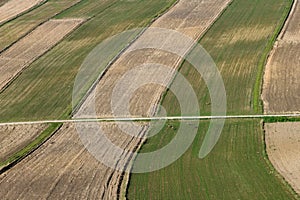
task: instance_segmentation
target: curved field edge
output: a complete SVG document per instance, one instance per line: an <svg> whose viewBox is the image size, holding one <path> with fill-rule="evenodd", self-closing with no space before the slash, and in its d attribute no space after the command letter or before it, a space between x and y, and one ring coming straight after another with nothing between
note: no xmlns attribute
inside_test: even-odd
<svg viewBox="0 0 300 200"><path fill-rule="evenodd" d="M212 57L218 67L223 78L227 94L227 110L229 115L250 114L255 114L259 113L253 107L254 88L257 83L258 73L261 69L258 65L267 45L278 28L279 23L287 6L290 6L290 0L284 0L277 3L279 4L269 3L273 5L262 5L263 1L253 2L242 0L242 4L246 4L247 6L240 6L238 1L233 1L222 15L206 33L199 42ZM197 94L201 111L201 115L210 115L211 103L208 89L205 86L205 84L201 77L192 66L188 62L184 62L180 68L179 72L187 78L190 82ZM169 91L163 97L163 101L165 105L169 104L173 104L177 101ZM176 104L168 115L175 116L181 115L177 108L179 103ZM236 20L234 16L242 15L241 20Z"/></svg>
<svg viewBox="0 0 300 200"><path fill-rule="evenodd" d="M293 191L283 182L281 177L275 176L274 170L265 156L265 151L263 138L262 125L259 120L227 120L220 140L214 150L204 159L199 159L198 154L207 129L209 125L209 121L200 121L200 128L193 144L182 157L168 167L155 172L144 174L134 174L130 176L129 185L129 189L127 195L128 199L250 199L293 199L296 197ZM146 152L153 151L162 147L173 138L176 133L171 127L178 128L181 122L168 121L164 129L164 133L155 136L156 143L150 140L145 143L141 151Z"/></svg>
<svg viewBox="0 0 300 200"><path fill-rule="evenodd" d="M253 109L258 113L263 113L264 108L263 107L263 103L261 97L262 92L263 78L264 72L270 53L272 50L277 39L280 35L281 31L283 30L286 23L292 10L295 0L289 0L289 4L285 9L281 19L277 28L268 43L258 64L258 71L256 80L255 85L253 91Z"/></svg>
<svg viewBox="0 0 300 200"><path fill-rule="evenodd" d="M274 176L278 177L285 186L290 190L292 194L294 194L295 199L300 199L300 193L299 195L283 175L280 174L272 163L269 157L267 149L266 133L266 129L265 127L267 123L271 124L273 123L284 122L292 122L290 121L282 120L284 121L276 120L272 120L268 122L266 122L264 119L263 122L263 126L262 124L263 133L263 137L264 153L266 158L266 162L267 164L274 174ZM291 121L294 122L296 121Z"/></svg>
<svg viewBox="0 0 300 200"><path fill-rule="evenodd" d="M129 189L127 192L127 197L133 198L135 199L136 197L145 198L142 194L146 195L147 198L151 199L164 198L169 198L177 190L167 191L165 190L171 188L167 185L163 185L162 179L165 182L170 182L174 183L175 178L169 178L172 177L179 177L179 174L170 174L167 176L163 176L171 171L166 169L164 169L159 172L161 176L156 176L155 173L138 175L134 174L130 175L129 185ZM261 149L263 160L264 161L257 164L264 166L260 169L264 170L269 169L270 171L264 174L264 176L270 173L269 178L274 181L273 185L277 185L280 189L280 191L285 191L282 197L279 193L277 193L283 200L288 196L291 198L296 198L295 192L291 188L283 179L280 175L278 176L274 176L274 168L270 164L265 152L264 148ZM276 23L276 27L271 33L267 40L268 41L264 47L261 55L259 61L261 62L262 58L266 57L271 49L273 40L275 40L283 26L288 14L290 10L289 6L293 5L291 1L285 1L285 8L283 14L279 13L279 17L280 24ZM166 136L162 135L164 133L168 135L169 132L166 127L165 127L159 135L152 138L148 139L144 145L141 149L141 151L151 151L159 149L162 145L155 147L155 144L162 144L165 138L169 138L165 143L170 141L170 136ZM253 148L257 147L260 148L265 146L264 139L263 140L264 135L262 132L262 126L258 129L260 142L256 144L252 144ZM168 103L163 101L163 103L170 111L170 105L174 105L175 108L178 104L171 98L172 100L168 99ZM257 76L262 75L262 72L257 74L256 75L254 87L257 87L257 83L261 82L262 78ZM189 182L185 182L178 190L183 192L183 188L184 188L192 193L190 188L186 188L186 186L189 186ZM264 196L262 188L267 186L269 181L265 181L263 186L256 191L261 191L263 196ZM155 187L155 189L149 189L156 184L160 184L160 188L164 188L164 192L160 191L159 187ZM273 198L279 198L269 190L268 195ZM180 168L184 167L185 165L181 163L179 165L177 162L177 167ZM252 106L256 114L258 106ZM157 180L155 181L149 181L150 177ZM203 38L210 34L209 30ZM241 112L238 107L236 113ZM205 176L204 174L201 180L205 180ZM189 169L194 169L198 168L194 166ZM253 134L251 131L247 130L249 134ZM208 198L209 194L207 193L207 196L202 199ZM165 93L163 98L165 101L166 95ZM224 198L224 196L218 196L218 198ZM161 194L155 196L156 192ZM229 134L226 131L222 134ZM259 125L259 120L255 122ZM290 118L286 119L280 119L283 120L289 120ZM209 188L206 184L205 189ZM255 95L252 95L252 101L253 99ZM272 120L276 120L272 118L267 119ZM249 196L245 196L244 198L249 198ZM182 180L186 179L182 176ZM234 193L238 193L237 191L233 191ZM191 194L189 194L189 198L191 198ZM264 66L259 66L263 69ZM198 198L198 195L193 197ZM256 80L260 78L260 81ZM241 123L245 121L240 121ZM173 196L172 198L177 198ZM218 182L215 184L218 185ZM258 92L260 94L259 89ZM259 102L259 95L258 99ZM193 191L196 192L197 190Z"/></svg>
<svg viewBox="0 0 300 200"><path fill-rule="evenodd" d="M28 68L4 91L0 95L2 102L0 111L1 121L17 121L65 118L69 118L72 110L71 106L72 92L74 81L81 64L90 51L99 43L112 36L125 30L138 27L145 26L151 22L153 18L173 4L175 0L157 1L151 1L127 2L119 1L103 5L99 5L93 1L85 1L87 4L82 3L75 6L64 16L69 18L78 17L77 9L84 10L83 17L87 13L94 17L87 22L70 35L58 45L41 58L35 62ZM43 79L48 81L36 84L36 81Z"/></svg>
<svg viewBox="0 0 300 200"><path fill-rule="evenodd" d="M36 150L49 139L59 130L62 125L62 123L52 123L36 138L32 141L24 148L10 156L6 161L0 162L0 174L8 170L19 162L27 156L34 152Z"/></svg>

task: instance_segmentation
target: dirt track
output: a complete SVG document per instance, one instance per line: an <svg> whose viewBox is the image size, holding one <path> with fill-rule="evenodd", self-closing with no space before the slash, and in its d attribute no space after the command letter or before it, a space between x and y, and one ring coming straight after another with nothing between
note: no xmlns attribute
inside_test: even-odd
<svg viewBox="0 0 300 200"><path fill-rule="evenodd" d="M123 180L123 174L104 166L91 156L83 146L80 141L73 125L65 124L62 129L39 149L6 173L0 176L0 194L5 198L14 199L18 198L23 199L56 199L62 196L72 199L116 199L120 192L120 188ZM187 34L196 41L218 16L230 1L217 0L203 1L202 0L196 1L182 0L167 13L157 20L151 27L169 28ZM110 102L112 90L119 79L127 72L137 66L147 63L160 63L176 70L181 59L176 55L163 51L152 49L144 49L129 53L125 52L109 69L105 75L100 81L97 88L96 103L97 116L111 116ZM140 116L151 115L156 111L151 106L158 102L164 90L163 87L155 85L147 85L137 91L131 101L131 114ZM116 125L109 123L102 123L103 128L106 135L114 144L119 146L123 149L134 151L142 143L144 134L146 134L145 125L140 126L144 129L139 134L140 138L135 138L129 135L124 134ZM180 44L184 46L179 46L180 41L174 41L171 35L161 36L147 30L128 50L147 42L163 45L170 45L175 48L179 48L183 52L187 52L191 46L188 44ZM130 89L133 83L144 79L149 80L157 78L167 83L173 78L174 74L170 74L162 77L160 71L151 70L150 66L148 70L142 72L143 76L135 76L136 79L126 85L126 88ZM80 117L84 116L90 105L91 98L89 97L76 115ZM126 168L128 163L132 158L127 155L122 155L118 166ZM108 149L101 149L101 155L110 157L114 157ZM122 95L119 102L122 103L124 97ZM127 91L123 90L124 95Z"/></svg>
<svg viewBox="0 0 300 200"><path fill-rule="evenodd" d="M0 162L2 162L9 158L12 154L23 148L31 141L39 135L47 126L47 125L43 124L45 125L29 125L7 126L0 126Z"/></svg>
<svg viewBox="0 0 300 200"><path fill-rule="evenodd" d="M300 194L300 123L276 123L272 124L265 124L266 138L267 152L270 160L274 166L277 171L285 178L298 194Z"/></svg>
<svg viewBox="0 0 300 200"><path fill-rule="evenodd" d="M0 8L0 24L6 21L15 17L24 12L41 3L45 1L46 0L10 0L2 6Z"/></svg>
<svg viewBox="0 0 300 200"><path fill-rule="evenodd" d="M16 43L4 52L0 54L0 90L7 84L18 74L26 67L30 65L34 61L46 52L73 30L80 25L84 21L81 19L66 19L62 20L51 20L45 23L37 28L25 37Z"/></svg>
<svg viewBox="0 0 300 200"><path fill-rule="evenodd" d="M291 14L288 21L285 26L271 54L265 69L264 81L262 98L264 102L265 113L289 113L300 112L300 98L299 94L300 90L300 59L299 61L300 53L300 5L297 0L293 11Z"/></svg>

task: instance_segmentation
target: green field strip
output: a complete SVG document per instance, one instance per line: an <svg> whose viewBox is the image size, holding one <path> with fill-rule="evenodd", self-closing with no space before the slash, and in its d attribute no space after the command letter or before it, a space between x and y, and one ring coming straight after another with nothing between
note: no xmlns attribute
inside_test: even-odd
<svg viewBox="0 0 300 200"><path fill-rule="evenodd" d="M264 72L265 67L269 57L269 54L273 48L275 43L285 24L290 14L294 0L290 0L290 5L287 5L284 10L283 14L280 20L279 24L277 28L271 37L267 45L266 46L261 58L259 61L258 66L258 72L256 77L256 81L253 90L253 107L254 111L258 113L262 113L263 111L263 103L261 97L262 92L262 88Z"/></svg>
<svg viewBox="0 0 300 200"><path fill-rule="evenodd" d="M51 123L53 124L49 124L48 128L47 128L37 137L32 141L25 147L19 151L10 156L6 161L0 162L0 174L4 172L12 167L23 159L27 156L34 152L37 149L56 133L62 125L62 123Z"/></svg>
<svg viewBox="0 0 300 200"><path fill-rule="evenodd" d="M204 159L199 159L198 154L204 137L208 128L209 121L201 121L199 130L193 144L184 155L171 165L158 171L142 174L131 174L129 183L129 187L126 198L131 199L296 199L295 194L277 174L274 169L269 163L266 156L264 145L264 134L262 130L262 125L259 120L227 120L223 132L219 141L211 153ZM152 152L161 148L171 141L176 134L176 130L182 122L168 122L161 133L147 140L139 152Z"/></svg>
<svg viewBox="0 0 300 200"><path fill-rule="evenodd" d="M255 94L261 89L254 89L261 81L262 75L261 71L263 66L260 63L263 56L268 55L267 48L270 52L274 38L281 27L289 9L292 7L292 0L278 0L277 3L265 1L234 0L222 15L206 33L199 42L212 57L220 71L223 78L227 95L227 105L228 115L251 114L257 114L262 113L262 109L254 108L253 104L254 94L260 99L260 95ZM208 90L200 75L196 71L188 62L184 62L181 67L179 72L186 77L193 87L198 97L200 107L201 115L210 115L211 102ZM164 97L163 105L174 104L168 115L173 116L180 116L180 114L175 96L168 92Z"/></svg>
<svg viewBox="0 0 300 200"><path fill-rule="evenodd" d="M227 120L220 140L211 154L203 160L198 159L198 154L208 123L199 130L195 143L184 156L170 166L157 172L142 174L131 174L127 195L129 199L250 199L294 199L298 196L269 163L264 147L265 146L263 129L260 120L242 119L232 120ZM262 112L258 105L252 106L256 91L252 88L258 87L259 94L263 69L262 59L264 63L283 24L292 5L292 0L262 1L234 0L222 15L206 33L199 42L210 54L219 68L223 77L227 93L228 109L228 115L255 114ZM183 62L179 72L188 79L197 93L201 111L201 115L210 115L210 97L205 84L195 70L188 62ZM140 152L150 152L159 149L169 142L176 133L166 126L159 134L147 140ZM171 92L167 92L163 97L162 106L166 109L169 116L180 116L179 103ZM264 120L293 120L292 118L278 117L268 118ZM177 127L180 123L170 122L172 127ZM259 95L257 97L259 102Z"/></svg>
<svg viewBox="0 0 300 200"><path fill-rule="evenodd" d="M165 11L167 7L171 6L174 0L168 0L162 1L156 0L154 1L145 1L129 2L119 1L108 7L111 3L104 2L100 5L96 2L92 2L97 9L97 15L93 18L76 30L69 36L44 56L35 62L26 70L4 91L0 95L0 121L16 121L49 119L68 118L71 112L71 106L72 90L75 77L81 64L90 51L99 43L109 37L128 29L145 26L151 22L158 14ZM72 8L76 12L75 8L82 4L78 4ZM100 13L99 8L106 8Z"/></svg>

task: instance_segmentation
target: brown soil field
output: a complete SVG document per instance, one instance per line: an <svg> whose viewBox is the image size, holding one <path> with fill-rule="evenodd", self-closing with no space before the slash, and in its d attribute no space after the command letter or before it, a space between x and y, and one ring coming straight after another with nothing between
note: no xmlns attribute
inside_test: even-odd
<svg viewBox="0 0 300 200"><path fill-rule="evenodd" d="M264 104L265 113L296 113L300 112L300 68L299 70L300 62L299 58L300 56L300 5L298 1L295 1L294 7L284 28L270 55L269 59L266 66L264 78L263 90L262 97Z"/></svg>
<svg viewBox="0 0 300 200"><path fill-rule="evenodd" d="M17 16L24 12L41 3L45 1L46 0L10 0L2 6L0 8L0 24Z"/></svg>
<svg viewBox="0 0 300 200"><path fill-rule="evenodd" d="M60 41L68 34L82 23L83 23L83 19L65 19L63 20L51 20L45 23L37 28L25 37L20 40L5 51L0 54L0 75L1 73L0 82L0 89L9 83L17 75L25 68L29 66L34 61L45 53Z"/></svg>
<svg viewBox="0 0 300 200"><path fill-rule="evenodd" d="M67 199L116 199L117 191L123 178L123 174L107 167L102 164L91 155L82 144L73 124L64 124L64 126L51 138L37 150L8 171L0 175L0 192L2 199L59 199L63 197ZM125 135L121 136L114 135L114 131L120 132L115 124L106 123L101 125L104 130L109 131L110 135L108 135L112 142L125 149L131 150L137 144L138 140L132 141L131 137ZM105 156L113 156L107 149L103 149Z"/></svg>
<svg viewBox="0 0 300 200"><path fill-rule="evenodd" d="M266 139L266 143L268 156L270 160L275 168L286 180L294 189L300 195L300 123L296 123L290 122L292 123L277 123L265 124Z"/></svg>
<svg viewBox="0 0 300 200"><path fill-rule="evenodd" d="M30 142L36 138L39 134L47 128L47 127L46 123L42 125L16 125L4 126L0 126L0 162L3 162L16 152L20 150L26 146Z"/></svg>

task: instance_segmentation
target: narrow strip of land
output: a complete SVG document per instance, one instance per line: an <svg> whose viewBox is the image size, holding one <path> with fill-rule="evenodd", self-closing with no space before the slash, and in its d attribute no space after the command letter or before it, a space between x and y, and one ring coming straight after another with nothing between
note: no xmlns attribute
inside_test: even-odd
<svg viewBox="0 0 300 200"><path fill-rule="evenodd" d="M154 117L114 117L104 118L106 117L100 118L81 118L83 119L78 118L62 120L47 120L35 121L13 122L8 122L0 123L0 126L17 125L41 124L48 123L82 123L87 122L85 123L96 122L129 122L134 121L138 122L149 121L172 120L185 121L203 120L216 119L262 119L266 118L293 117L300 117L300 114L274 114L272 115L235 115L213 116L176 116Z"/></svg>
<svg viewBox="0 0 300 200"><path fill-rule="evenodd" d="M60 41L68 34L77 27L85 20L82 19L65 19L61 20L50 20L37 28L25 37L16 43L8 49L0 54L0 71L1 75L0 80L0 90L6 86L11 81L25 68L45 53Z"/></svg>

